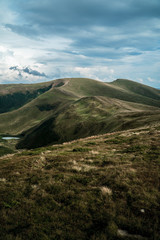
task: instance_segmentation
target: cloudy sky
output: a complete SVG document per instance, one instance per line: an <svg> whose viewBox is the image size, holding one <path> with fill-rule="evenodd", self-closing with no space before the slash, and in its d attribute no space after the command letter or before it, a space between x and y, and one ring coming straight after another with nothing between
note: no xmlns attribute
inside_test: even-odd
<svg viewBox="0 0 160 240"><path fill-rule="evenodd" d="M78 0L0 0L0 83L26 83L47 81L58 78L69 77L87 77L108 82L120 78L124 78L129 79L155 87L160 87L160 0Z"/></svg>

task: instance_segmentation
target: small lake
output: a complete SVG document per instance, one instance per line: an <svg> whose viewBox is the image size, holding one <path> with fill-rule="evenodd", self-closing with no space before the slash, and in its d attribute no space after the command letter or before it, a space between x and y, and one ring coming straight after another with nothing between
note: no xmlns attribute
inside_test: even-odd
<svg viewBox="0 0 160 240"><path fill-rule="evenodd" d="M15 137L2 137L3 140L9 140L16 139L16 140L21 138Z"/></svg>

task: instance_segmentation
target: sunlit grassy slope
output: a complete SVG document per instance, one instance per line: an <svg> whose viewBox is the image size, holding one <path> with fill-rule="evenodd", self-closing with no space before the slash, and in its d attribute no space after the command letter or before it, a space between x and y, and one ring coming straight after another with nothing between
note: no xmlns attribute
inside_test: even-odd
<svg viewBox="0 0 160 240"><path fill-rule="evenodd" d="M97 81L90 79L86 79L83 78L79 79L72 79L68 80L68 84L66 84L63 88L70 92L74 92L74 93L78 94L79 97L88 96L103 96L120 99L123 100L133 102L146 104L154 106L160 107L160 91L152 88L132 81L126 80L118 80L112 83L105 83L98 81Z"/></svg>
<svg viewBox="0 0 160 240"><path fill-rule="evenodd" d="M109 84L113 86L118 86L124 89L126 89L126 90L136 94L140 95L157 100L160 100L160 92L159 90L142 84L136 82L130 81L132 80L121 79L117 79L117 80L112 82L112 83Z"/></svg>
<svg viewBox="0 0 160 240"><path fill-rule="evenodd" d="M0 239L5 240L34 240L52 239L75 240L153 240L160 240L160 205L159 201L160 197L159 187L160 157L159 135L160 131L159 125L152 127L148 127L96 136L59 145L54 145L11 155L0 158Z"/></svg>
<svg viewBox="0 0 160 240"><path fill-rule="evenodd" d="M35 85L30 89L47 86L49 89L42 93L26 104L15 110L6 113L0 114L0 134L22 135L23 137L17 147L23 148L25 147L29 148L42 146L50 143L67 141L100 133L111 132L118 130L127 129L158 122L160 114L159 105L160 107L160 91L141 84L136 83L128 80L118 80L112 83L105 83L91 79L77 78L59 79L45 84ZM25 87L29 90L30 86ZM17 85L14 89L18 89Z"/></svg>

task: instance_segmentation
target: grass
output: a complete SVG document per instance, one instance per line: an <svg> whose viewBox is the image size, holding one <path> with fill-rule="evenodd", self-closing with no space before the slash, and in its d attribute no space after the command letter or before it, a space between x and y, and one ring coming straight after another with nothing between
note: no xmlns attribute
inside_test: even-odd
<svg viewBox="0 0 160 240"><path fill-rule="evenodd" d="M90 149L86 148L82 147L84 148L80 147L79 148L75 148L71 151L76 152L88 152L89 150Z"/></svg>
<svg viewBox="0 0 160 240"><path fill-rule="evenodd" d="M66 239L78 240L126 239L135 239L134 235L140 235L143 239L156 240L160 238L160 228L159 217L160 219L159 202L160 195L159 188L160 155L159 138L159 133L157 128L148 128L138 129L91 137L59 145L45 147L20 153L7 157L0 160L0 239L6 240L19 239ZM124 230L128 232L129 236L122 236L118 234L118 230Z"/></svg>
<svg viewBox="0 0 160 240"><path fill-rule="evenodd" d="M132 80L121 79L117 79L117 80L112 82L111 84L110 82L111 85L118 86L135 93L143 96L144 95L146 97L157 100L160 100L159 90L157 89L155 89L146 85L141 84L136 82L130 81Z"/></svg>
<svg viewBox="0 0 160 240"><path fill-rule="evenodd" d="M0 146L0 157L4 155L13 153L15 152L11 149L3 146Z"/></svg>
<svg viewBox="0 0 160 240"><path fill-rule="evenodd" d="M46 84L22 84L11 84L13 85L8 84L4 85L0 85L0 109L0 113L2 113L14 110L21 107L22 106L31 101L40 95L49 90L52 86L51 81L48 85Z"/></svg>

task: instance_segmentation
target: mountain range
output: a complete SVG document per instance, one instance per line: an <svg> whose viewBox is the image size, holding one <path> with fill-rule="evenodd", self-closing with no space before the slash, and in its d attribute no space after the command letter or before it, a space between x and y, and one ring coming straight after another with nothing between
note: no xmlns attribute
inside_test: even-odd
<svg viewBox="0 0 160 240"><path fill-rule="evenodd" d="M65 78L48 82L35 84L10 84L0 85L0 136L19 136L20 140L17 144L16 148L26 148L30 149L56 143L60 143L76 139L104 133L130 129L149 125L158 124L160 117L160 90L129 80L123 79L118 79L112 82L108 83L85 78Z"/></svg>

